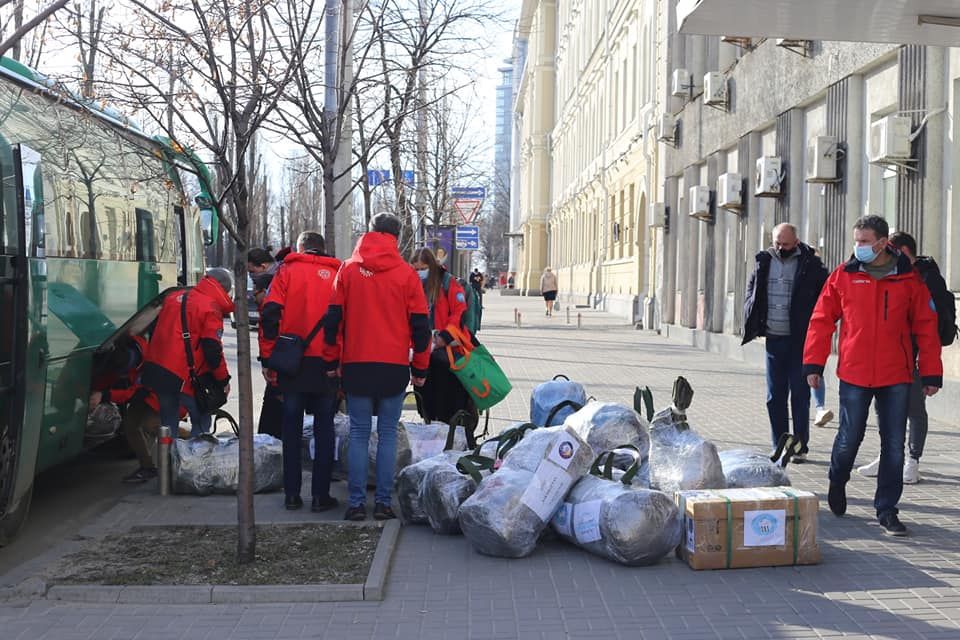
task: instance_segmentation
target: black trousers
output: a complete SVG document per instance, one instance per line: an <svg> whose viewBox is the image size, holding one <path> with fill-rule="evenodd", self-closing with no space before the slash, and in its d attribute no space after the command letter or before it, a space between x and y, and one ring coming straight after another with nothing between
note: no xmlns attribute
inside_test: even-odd
<svg viewBox="0 0 960 640"><path fill-rule="evenodd" d="M471 420L464 426L467 434L468 446L473 449L476 445L474 432L478 422L478 414L469 394L449 368L445 351L437 349L431 355L430 366L425 385L418 390L423 399L422 417L426 422L437 421L448 423L458 411L465 411L471 415Z"/></svg>
<svg viewBox="0 0 960 640"><path fill-rule="evenodd" d="M268 385L265 389L262 406L258 427L258 433L267 434L272 436L278 439L282 439L282 431L281 427L283 411L282 393L278 387L274 385Z"/></svg>

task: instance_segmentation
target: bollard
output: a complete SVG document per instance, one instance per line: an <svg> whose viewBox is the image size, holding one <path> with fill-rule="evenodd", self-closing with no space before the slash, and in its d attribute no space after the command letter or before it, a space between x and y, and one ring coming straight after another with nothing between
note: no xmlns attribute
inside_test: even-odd
<svg viewBox="0 0 960 640"><path fill-rule="evenodd" d="M578 312L577 317L577 325L578 329L582 329L582 314Z"/></svg>
<svg viewBox="0 0 960 640"><path fill-rule="evenodd" d="M519 316L520 314L518 308L514 308L514 320L515 324L519 322Z"/></svg>
<svg viewBox="0 0 960 640"><path fill-rule="evenodd" d="M571 323L570 314L570 309L568 305L566 308L566 324L570 324Z"/></svg>
<svg viewBox="0 0 960 640"><path fill-rule="evenodd" d="M171 477L170 448L173 443L172 432L170 427L160 426L158 431L157 450L158 475L160 496L168 496L171 491Z"/></svg>
<svg viewBox="0 0 960 640"><path fill-rule="evenodd" d="M518 311L516 319L516 324L518 329L521 328L522 324L522 315Z"/></svg>

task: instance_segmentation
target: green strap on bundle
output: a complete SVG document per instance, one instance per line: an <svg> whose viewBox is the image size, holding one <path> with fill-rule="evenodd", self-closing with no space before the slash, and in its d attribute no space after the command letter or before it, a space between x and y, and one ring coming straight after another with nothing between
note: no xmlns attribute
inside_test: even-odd
<svg viewBox="0 0 960 640"><path fill-rule="evenodd" d="M726 505L727 523L726 546L726 568L730 568L732 563L733 545L733 522L732 501L726 496L721 494L725 501Z"/></svg>
<svg viewBox="0 0 960 640"><path fill-rule="evenodd" d="M794 511L793 516L793 565L798 565L799 547L799 523L800 519L799 508L799 496L790 489L784 488L780 490L788 496L793 498Z"/></svg>

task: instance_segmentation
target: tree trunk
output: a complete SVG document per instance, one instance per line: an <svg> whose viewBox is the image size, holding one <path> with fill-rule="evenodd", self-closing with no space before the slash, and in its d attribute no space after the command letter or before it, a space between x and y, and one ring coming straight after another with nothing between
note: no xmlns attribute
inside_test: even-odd
<svg viewBox="0 0 960 640"><path fill-rule="evenodd" d="M390 143L390 149L391 169L393 173L393 181L396 197L397 211L402 223L402 231L399 246L402 255L412 254L415 243L413 223L411 212L406 192L406 186L403 179L403 172L399 139L395 140L391 138ZM416 179L422 179L421 175Z"/></svg>
<svg viewBox="0 0 960 640"><path fill-rule="evenodd" d="M335 182L334 163L332 160L326 163L323 172L323 188L324 234L326 252L330 255L335 255L335 247L336 241L335 237L336 229L335 200Z"/></svg>

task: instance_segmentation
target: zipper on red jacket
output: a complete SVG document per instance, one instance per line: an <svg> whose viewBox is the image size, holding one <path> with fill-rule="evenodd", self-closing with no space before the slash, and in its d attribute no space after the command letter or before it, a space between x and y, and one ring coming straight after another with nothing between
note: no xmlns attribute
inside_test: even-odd
<svg viewBox="0 0 960 640"><path fill-rule="evenodd" d="M888 291L884 291L884 321L887 321L888 317L888 301L889 293Z"/></svg>

